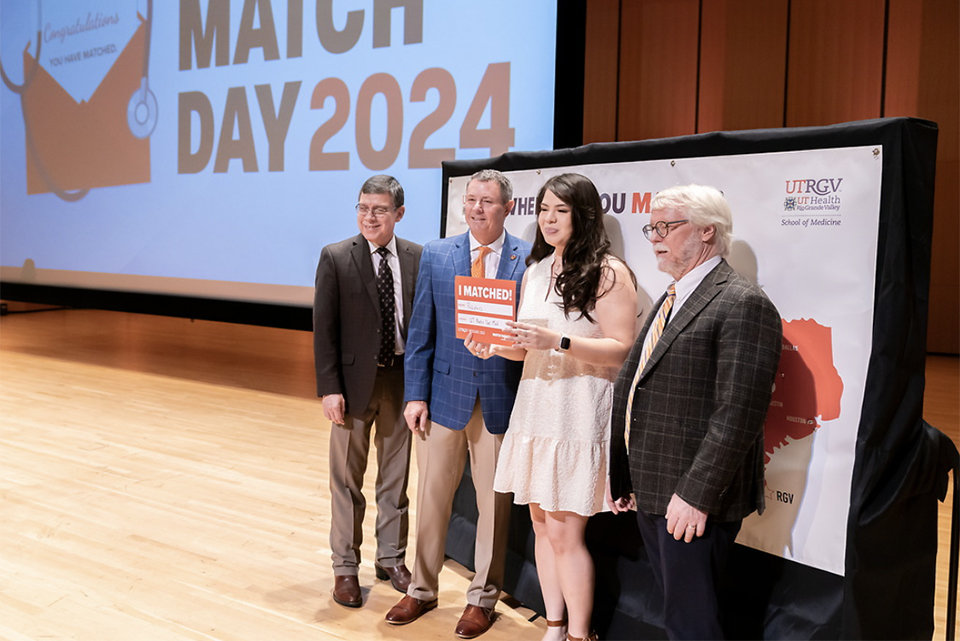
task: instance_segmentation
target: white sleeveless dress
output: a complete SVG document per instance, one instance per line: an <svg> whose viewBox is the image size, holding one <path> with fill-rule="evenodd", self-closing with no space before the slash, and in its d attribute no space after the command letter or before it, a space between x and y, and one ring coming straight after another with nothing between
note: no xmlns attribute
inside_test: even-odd
<svg viewBox="0 0 960 641"><path fill-rule="evenodd" d="M499 492L513 492L515 504L537 503L545 512L569 511L585 516L607 510L604 500L610 432L610 419L614 382L619 369L588 364L566 353L553 350L531 350L525 357L523 372L509 426L501 446L493 489ZM523 298L518 313L518 321L546 327L572 337L601 338L602 334L598 325L575 313L566 318L560 304L562 300L552 287L551 275L553 259L552 254L528 268Z"/></svg>

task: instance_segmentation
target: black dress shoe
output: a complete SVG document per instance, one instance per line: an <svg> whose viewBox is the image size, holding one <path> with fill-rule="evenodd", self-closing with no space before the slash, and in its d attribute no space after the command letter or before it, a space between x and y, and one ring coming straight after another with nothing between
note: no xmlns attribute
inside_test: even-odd
<svg viewBox="0 0 960 641"><path fill-rule="evenodd" d="M356 575L337 575L335 578L335 585L333 591L333 599L339 604L348 607L359 608L362 604L362 600L360 586Z"/></svg>
<svg viewBox="0 0 960 641"><path fill-rule="evenodd" d="M406 593L411 580L411 573L403 563L392 567L381 566L375 563L376 578L380 580L390 580L393 588L399 592Z"/></svg>

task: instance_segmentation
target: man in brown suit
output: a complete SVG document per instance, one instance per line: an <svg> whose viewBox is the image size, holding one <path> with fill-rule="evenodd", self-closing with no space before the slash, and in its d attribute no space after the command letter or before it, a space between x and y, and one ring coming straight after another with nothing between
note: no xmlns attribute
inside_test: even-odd
<svg viewBox="0 0 960 641"><path fill-rule="evenodd" d="M405 214L403 188L393 176L377 175L364 182L356 207L359 235L323 248L317 269L314 308L314 348L318 396L322 397L323 414L331 423L329 462L332 505L330 540L335 578L333 599L346 607L361 607L362 599L358 578L362 525L366 502L362 492L372 425L376 423L374 439L377 451L378 474L376 484L377 515L375 568L378 579L391 581L393 588L405 594L411 577L404 563L408 529L408 482L411 436L403 417L404 348L422 246L396 237L393 229Z"/></svg>
<svg viewBox="0 0 960 641"><path fill-rule="evenodd" d="M782 347L782 323L776 308L759 288L733 271L724 259L732 230L732 214L721 192L711 187L689 185L661 191L652 202L651 223L643 228L661 269L675 279L646 323L615 384L611 427L609 504L615 513L632 506L634 492L639 527L655 578L664 595L664 623L669 638L723 639L717 591L718 579L745 516L764 507L763 464L763 426Z"/></svg>

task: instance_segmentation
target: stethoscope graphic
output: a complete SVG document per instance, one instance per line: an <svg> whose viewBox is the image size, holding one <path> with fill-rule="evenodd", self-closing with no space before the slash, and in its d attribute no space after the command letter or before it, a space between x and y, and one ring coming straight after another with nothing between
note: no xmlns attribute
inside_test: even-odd
<svg viewBox="0 0 960 641"><path fill-rule="evenodd" d="M22 114L24 122L26 143L31 155L35 160L41 178L48 188L57 196L66 202L76 202L88 194L89 188L72 191L67 191L61 188L50 174L38 153L33 139L31 121L25 105L24 94L32 82L39 66L42 38L42 0L37 1L37 39L33 65L26 73L22 84L15 84L7 75L0 59L0 74L5 85L12 91L20 96ZM147 9L142 76L140 86L132 95L127 106L127 124L133 136L143 140L151 135L156 126L158 117L158 105L154 94L149 90L148 81L150 44L152 28L152 14L153 0L147 0Z"/></svg>

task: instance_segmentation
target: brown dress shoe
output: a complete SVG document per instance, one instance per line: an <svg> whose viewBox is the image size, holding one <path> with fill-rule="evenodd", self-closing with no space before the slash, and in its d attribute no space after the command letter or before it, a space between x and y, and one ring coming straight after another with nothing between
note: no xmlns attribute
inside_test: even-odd
<svg viewBox="0 0 960 641"><path fill-rule="evenodd" d="M375 563L376 578L380 580L390 580L393 588L399 592L406 594L409 585L411 580L411 573L403 563L392 567L381 566Z"/></svg>
<svg viewBox="0 0 960 641"><path fill-rule="evenodd" d="M406 594L387 614L385 618L388 623L394 625L403 625L411 623L427 612L437 607L437 598L430 601L422 601Z"/></svg>
<svg viewBox="0 0 960 641"><path fill-rule="evenodd" d="M471 639L481 635L489 629L493 621L493 609L468 604L465 609L459 621L455 630L455 634L462 639Z"/></svg>
<svg viewBox="0 0 960 641"><path fill-rule="evenodd" d="M361 592L357 576L353 575L337 575L335 578L335 585L333 591L333 599L339 604L348 607L356 608L362 606L362 601Z"/></svg>

